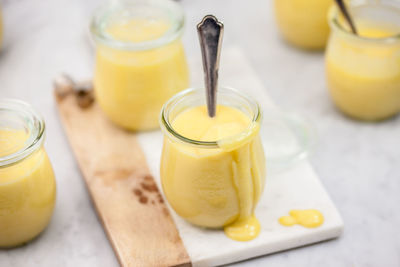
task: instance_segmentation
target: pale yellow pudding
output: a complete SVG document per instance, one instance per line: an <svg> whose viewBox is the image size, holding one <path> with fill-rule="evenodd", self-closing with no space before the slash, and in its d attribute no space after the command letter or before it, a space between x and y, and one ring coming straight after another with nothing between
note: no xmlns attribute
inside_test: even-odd
<svg viewBox="0 0 400 267"><path fill-rule="evenodd" d="M43 231L49 222L52 215L55 203L56 191L56 186L52 167L45 151L42 145L43 135L37 139L31 138L32 136L28 131L4 127L0 127L0 247L11 247L23 244L34 238ZM5 126L1 121L5 118L0 110L0 126ZM0 109L2 108L2 102L0 102ZM30 143L36 139L36 143Z"/></svg>
<svg viewBox="0 0 400 267"><path fill-rule="evenodd" d="M131 10L133 14L135 5L126 7L126 11L115 11L116 14L112 13L113 18L107 20L107 16L100 21L94 23L95 28L94 35L97 41L97 52L94 79L96 98L101 108L111 121L118 125L127 129L136 131L153 129L158 127L158 116L162 106L170 97L181 90L188 87L189 81L188 69L182 43L179 36L183 26L183 18L179 14L173 19L167 16L151 17L136 15L124 17L125 12ZM151 8L164 13L169 11L149 4Z"/></svg>
<svg viewBox="0 0 400 267"><path fill-rule="evenodd" d="M161 163L161 175L163 190L169 202L176 212L187 221L199 226L215 228L224 228L226 235L234 240L245 241L255 238L260 230L260 225L253 213L263 191L265 178L265 160L264 153L259 135L259 124L237 109L219 104L215 118L208 117L206 106L199 106L188 109L179 114L171 121L173 130L188 139L202 141L217 142L217 147L209 148L178 142L172 138L165 137Z"/></svg>
<svg viewBox="0 0 400 267"><path fill-rule="evenodd" d="M400 25L379 22L379 21L355 17L356 25L360 36L355 36L347 31L347 28L340 29L333 21L331 26L335 28L330 39L326 54L326 70L327 84L333 99L338 108L346 114L354 118L364 120L380 120L397 114L400 110L400 41L397 36L400 32ZM341 23L341 19L337 22Z"/></svg>
<svg viewBox="0 0 400 267"><path fill-rule="evenodd" d="M279 29L286 40L290 43L296 46L307 49L321 49L325 47L329 34L329 28L327 18L328 11L333 2L332 0L274 0L275 8L275 15Z"/></svg>

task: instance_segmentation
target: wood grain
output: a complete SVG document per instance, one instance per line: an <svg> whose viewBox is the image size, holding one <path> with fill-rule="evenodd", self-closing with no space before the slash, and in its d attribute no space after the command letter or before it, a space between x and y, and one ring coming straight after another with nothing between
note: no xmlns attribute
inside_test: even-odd
<svg viewBox="0 0 400 267"><path fill-rule="evenodd" d="M134 133L127 132L113 125L105 118L96 103L87 108L83 109L78 106L74 94L69 94L61 99L56 97L58 107L61 120L91 196L105 230L119 260L121 266L191 266L190 260L179 234L160 193L148 169L145 157Z"/></svg>

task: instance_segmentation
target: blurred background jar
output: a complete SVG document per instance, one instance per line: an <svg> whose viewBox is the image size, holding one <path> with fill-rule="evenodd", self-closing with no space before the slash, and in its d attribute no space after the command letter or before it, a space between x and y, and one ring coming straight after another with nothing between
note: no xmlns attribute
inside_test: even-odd
<svg viewBox="0 0 400 267"><path fill-rule="evenodd" d="M56 195L56 185L52 167L43 146L45 135L45 124L41 117L28 105L23 102L15 100L0 100L0 247L11 247L20 245L31 240L44 230L52 216Z"/></svg>
<svg viewBox="0 0 400 267"><path fill-rule="evenodd" d="M127 129L137 131L154 129L158 127L158 117L162 106L171 96L189 86L188 68L181 39L184 23L184 15L180 5L170 0L132 0L128 1L115 1L110 3L97 11L92 20L91 30L97 45L97 52L94 79L94 84L96 99L102 109L111 121L118 125Z"/></svg>
<svg viewBox="0 0 400 267"><path fill-rule="evenodd" d="M381 120L396 114L400 111L400 2L395 0L379 1L358 0L349 2L349 8L355 22L359 36L351 33L347 24L341 16L336 6L332 7L329 16L329 21L332 32L328 45L325 59L327 84L334 102L339 109L349 116L363 120Z"/></svg>
<svg viewBox="0 0 400 267"><path fill-rule="evenodd" d="M287 41L293 45L306 49L322 49L325 47L329 34L329 28L327 20L327 15L329 8L332 4L334 0L274 0L275 6L275 15L280 32Z"/></svg>

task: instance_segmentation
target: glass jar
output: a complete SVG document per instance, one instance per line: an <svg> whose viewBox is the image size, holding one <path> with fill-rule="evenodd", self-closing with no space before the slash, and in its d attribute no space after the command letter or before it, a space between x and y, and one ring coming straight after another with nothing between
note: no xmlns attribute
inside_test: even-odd
<svg viewBox="0 0 400 267"><path fill-rule="evenodd" d="M161 128L165 135L161 163L161 180L164 193L173 209L182 217L193 224L204 227L217 228L229 226L239 220L248 218L252 215L264 188L265 176L265 157L259 133L261 117L261 110L256 102L235 90L227 88L219 88L217 95L219 105L235 109L248 118L249 124L239 134L220 140L209 141L195 140L188 138L175 130L174 121L182 114L195 107L202 106L206 104L204 89L188 89L176 95L164 105L161 115ZM194 116L191 120L196 124L196 131L201 128L202 118ZM233 125L226 124L227 129L221 129L229 131ZM239 119L233 116L233 120Z"/></svg>
<svg viewBox="0 0 400 267"><path fill-rule="evenodd" d="M339 14L338 9L334 6L330 12L329 20L332 32L327 48L325 60L327 84L334 102L339 109L350 117L363 120L381 120L396 114L400 111L400 5L398 1L374 1L363 0L359 1L350 1L349 7L360 35L355 35L350 32L346 23Z"/></svg>
<svg viewBox="0 0 400 267"><path fill-rule="evenodd" d="M187 64L181 39L184 23L183 11L178 4L170 0L133 0L112 2L96 12L91 24L91 31L97 44L96 63L94 77L94 85L97 102L111 121L118 125L127 129L137 131L154 129L158 127L158 118L162 105L174 94L188 87L189 81Z"/></svg>
<svg viewBox="0 0 400 267"><path fill-rule="evenodd" d="M45 124L42 118L28 105L23 102L15 100L0 100L0 247L13 247L29 241L41 233L50 221L55 203L56 189L54 174L49 160L43 146L45 135Z"/></svg>
<svg viewBox="0 0 400 267"><path fill-rule="evenodd" d="M308 49L322 49L324 48L329 35L329 28L327 20L327 15L329 7L333 4L333 0L275 0L275 15L279 29L286 40L290 43L301 48Z"/></svg>

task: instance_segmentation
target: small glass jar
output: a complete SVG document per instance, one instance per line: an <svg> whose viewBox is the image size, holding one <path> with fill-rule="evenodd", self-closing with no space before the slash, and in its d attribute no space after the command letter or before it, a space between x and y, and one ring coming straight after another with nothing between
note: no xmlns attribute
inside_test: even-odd
<svg viewBox="0 0 400 267"><path fill-rule="evenodd" d="M112 122L120 126L132 131L150 130L158 127L158 116L163 104L176 93L188 87L189 82L188 69L181 38L184 24L184 16L181 7L176 3L170 0L133 0L113 2L98 10L92 19L91 31L97 45L97 52L94 79L94 84L96 99L101 108Z"/></svg>
<svg viewBox="0 0 400 267"><path fill-rule="evenodd" d="M285 39L290 43L301 48L308 49L322 49L325 47L329 34L329 27L327 21L327 16L329 8L333 2L332 0L275 0L275 14L278 26Z"/></svg>
<svg viewBox="0 0 400 267"><path fill-rule="evenodd" d="M349 31L347 24L340 15L339 11L335 6L330 10L329 21L332 32L328 45L325 58L327 84L334 102L341 111L351 117L363 120L381 120L397 114L400 110L400 5L398 1L374 1L363 0L359 1L350 1L349 7L360 35L355 35Z"/></svg>
<svg viewBox="0 0 400 267"><path fill-rule="evenodd" d="M226 226L243 217L252 215L264 188L265 176L265 157L259 133L259 127L261 119L261 110L256 102L236 90L227 88L219 88L217 94L218 104L239 110L249 118L250 123L247 128L237 135L221 140L209 141L193 140L183 136L174 129L173 122L177 116L190 109L199 106L204 106L206 102L204 89L188 89L176 95L165 104L162 110L160 122L162 130L165 134L160 168L162 185L165 195L173 209L183 218L193 224L204 227L217 228ZM200 121L195 116L192 121Z"/></svg>
<svg viewBox="0 0 400 267"><path fill-rule="evenodd" d="M52 215L56 196L56 187L54 174L49 160L43 146L45 135L45 124L42 118L28 105L23 102L15 100L0 100L0 247L11 247L20 245L31 240L41 233L48 224Z"/></svg>

